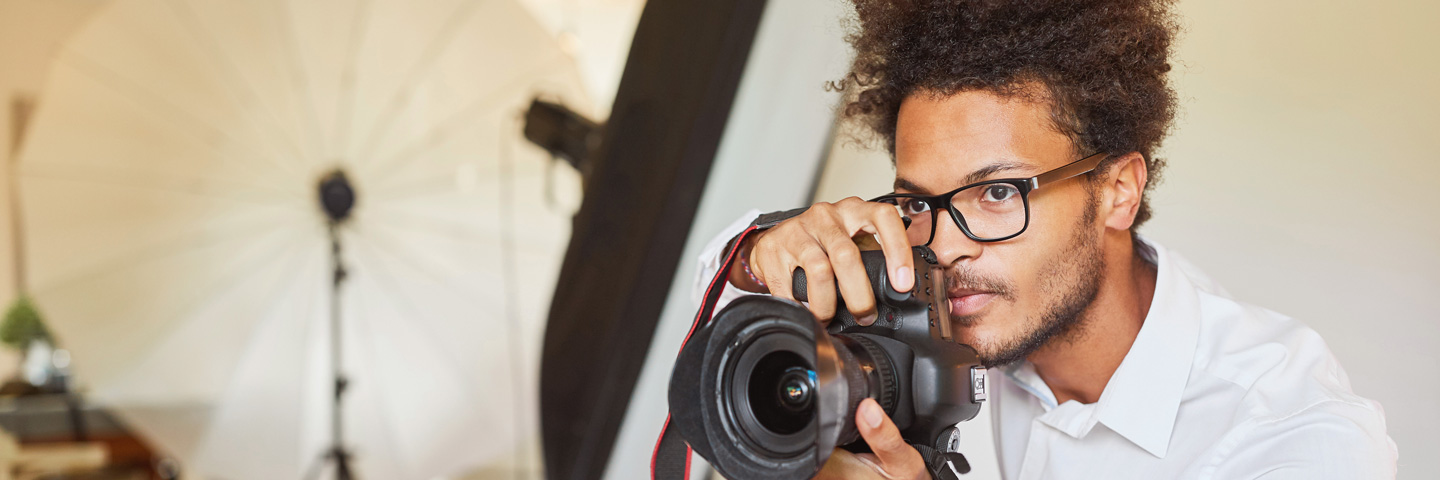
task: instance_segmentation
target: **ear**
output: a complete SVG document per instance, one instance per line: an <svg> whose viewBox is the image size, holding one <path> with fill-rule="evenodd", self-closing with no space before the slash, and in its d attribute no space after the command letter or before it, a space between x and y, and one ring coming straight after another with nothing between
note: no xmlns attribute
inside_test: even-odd
<svg viewBox="0 0 1440 480"><path fill-rule="evenodd" d="M1104 193L1102 198L1105 203L1101 205L1101 214L1107 228L1115 230L1128 230L1133 226L1148 178L1148 172L1143 156L1137 152L1130 152L1112 161L1102 185Z"/></svg>

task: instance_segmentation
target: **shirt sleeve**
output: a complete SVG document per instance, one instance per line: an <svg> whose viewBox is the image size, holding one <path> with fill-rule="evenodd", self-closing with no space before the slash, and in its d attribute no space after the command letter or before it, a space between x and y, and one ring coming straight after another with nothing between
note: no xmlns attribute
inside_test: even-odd
<svg viewBox="0 0 1440 480"><path fill-rule="evenodd" d="M692 286L692 301L697 309L702 301L711 282L718 272L725 253L725 248L730 240L745 230L761 213L755 209L751 209L742 215L735 221L710 240L697 259L698 263L697 274ZM727 284L716 307L716 312L731 301L741 296L754 294L728 284L726 279Z"/></svg>
<svg viewBox="0 0 1440 480"><path fill-rule="evenodd" d="M1229 450L1229 455L1217 464L1213 475L1206 477L1220 479L1308 480L1343 479L1395 479L1398 457L1396 446L1386 433L1383 411L1377 405L1358 405L1332 400L1280 419L1262 422L1244 432Z"/></svg>

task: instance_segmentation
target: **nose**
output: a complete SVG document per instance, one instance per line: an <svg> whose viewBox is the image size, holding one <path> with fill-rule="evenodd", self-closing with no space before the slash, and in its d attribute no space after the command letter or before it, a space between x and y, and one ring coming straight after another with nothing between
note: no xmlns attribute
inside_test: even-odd
<svg viewBox="0 0 1440 480"><path fill-rule="evenodd" d="M937 228L930 246L937 256L937 260L942 266L949 267L959 262L977 257L983 249L983 245L979 242L972 240L961 231L958 225L947 216L937 222Z"/></svg>

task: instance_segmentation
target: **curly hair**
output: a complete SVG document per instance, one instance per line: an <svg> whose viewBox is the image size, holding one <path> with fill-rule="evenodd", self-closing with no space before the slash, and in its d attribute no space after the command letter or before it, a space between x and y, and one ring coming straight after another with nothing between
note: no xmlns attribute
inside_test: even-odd
<svg viewBox="0 0 1440 480"><path fill-rule="evenodd" d="M1049 104L1054 128L1071 139L1078 152L1138 153L1143 154L1150 178L1133 227L1137 227L1150 217L1148 193L1158 180L1163 161L1152 156L1168 132L1177 108L1177 99L1167 80L1172 41L1180 29L1170 10L1172 0L855 0L857 27L848 39L857 52L850 72L832 87L848 94L842 117L862 123L883 140L893 159L897 118L902 100L915 93L946 95L973 90L988 90L1007 97L1028 97L1038 90Z"/></svg>

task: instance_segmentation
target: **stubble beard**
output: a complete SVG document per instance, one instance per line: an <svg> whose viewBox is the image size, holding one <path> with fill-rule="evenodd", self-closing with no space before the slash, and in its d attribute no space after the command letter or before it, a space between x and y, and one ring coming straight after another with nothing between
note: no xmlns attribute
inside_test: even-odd
<svg viewBox="0 0 1440 480"><path fill-rule="evenodd" d="M973 344L982 364L991 368L1018 362L1041 348L1062 342L1073 342L1084 333L1085 313L1097 297L1105 270L1098 232L1093 227L1098 206L1093 196L1076 227L1070 245L1058 252L1047 265L1052 266L1040 275L1038 295L1051 299L1038 317L1022 321L1030 328L1009 338ZM1005 282L979 278L961 271L955 280L963 285L986 285L999 290L999 296L1013 302L1015 298L1013 289ZM973 324L976 319L956 318L960 325Z"/></svg>

